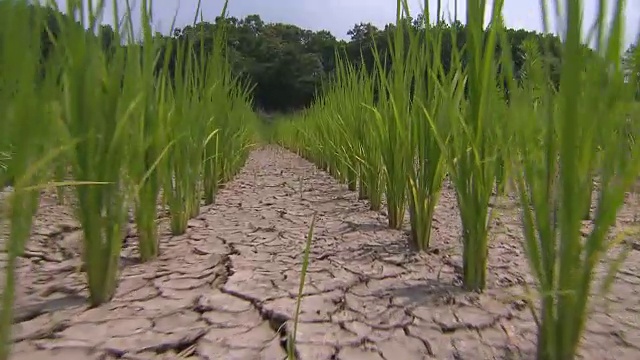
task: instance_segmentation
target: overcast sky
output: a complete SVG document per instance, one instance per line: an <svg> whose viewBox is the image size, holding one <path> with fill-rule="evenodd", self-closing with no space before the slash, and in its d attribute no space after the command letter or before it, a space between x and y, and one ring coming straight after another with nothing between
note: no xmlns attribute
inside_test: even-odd
<svg viewBox="0 0 640 360"><path fill-rule="evenodd" d="M380 27L395 20L396 0L230 0L228 12L230 16L241 17L251 14L259 14L264 21L289 23L311 30L328 30L339 38L347 38L346 32L359 22L371 22ZM165 33L169 31L174 16L177 11L176 26L181 27L192 23L197 6L198 0L155 0L153 8L155 30ZM503 14L508 27L542 31L543 30L539 0L505 0ZM639 29L640 17L640 0L627 0L625 42L628 44L635 41ZM204 20L212 21L220 14L224 0L202 0ZM592 23L597 12L598 0L584 0L585 29ZM424 0L409 0L413 12L419 11ZM463 17L465 13L465 0L458 0L458 16ZM448 7L453 18L453 0L442 0L443 5L450 3ZM105 14L104 22L114 23L109 9L109 14ZM140 0L130 0L133 5L139 8ZM62 9L67 0L56 0ZM124 8L125 0L118 0L120 7ZM436 0L429 0L434 11Z"/></svg>

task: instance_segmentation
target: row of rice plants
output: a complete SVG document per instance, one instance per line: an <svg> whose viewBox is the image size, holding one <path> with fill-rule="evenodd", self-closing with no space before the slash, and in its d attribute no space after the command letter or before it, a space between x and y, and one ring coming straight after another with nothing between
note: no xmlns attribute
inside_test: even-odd
<svg viewBox="0 0 640 360"><path fill-rule="evenodd" d="M429 247L431 222L444 177L449 176L455 188L463 231L463 285L470 290L484 290L486 281L492 197L507 191L506 183L516 184L523 213L524 246L537 286L540 308L531 306L539 325L538 359L574 359L586 322L596 267L605 262L609 273L599 286L607 291L626 253L624 246L614 259L609 259L611 248L621 248L619 238L608 236L623 201L640 170L639 146L636 142L638 116L633 79L627 84L621 62L625 2L615 0L612 19L607 19L607 1L601 1L594 31L595 52L585 51L581 0L554 0L551 5L566 15L557 17L564 30L560 90L550 85L550 65L544 62L537 42L525 42L525 70L521 80L515 80L510 52L498 52L496 48L508 49L502 18L502 1L493 1L489 26L483 23L486 3L478 0L466 0L466 45L462 52L453 48L450 68L446 73L440 60L442 32L426 22L421 30L409 26L407 2L397 1L397 26L389 42L391 65L377 57L373 74L338 57L338 74L335 81L328 85L316 104L299 117L276 123L274 131L277 142L303 155L353 188L358 182L360 194L371 201L372 208L377 208L384 193L391 228L401 228L407 204L409 209L412 247L423 251ZM590 218L594 226L585 238L582 234L585 211L596 198L597 210ZM547 5L540 3L548 32ZM430 19L428 0L424 5L424 19ZM436 18L441 21L439 6ZM597 177L599 187L592 186Z"/></svg>
<svg viewBox="0 0 640 360"><path fill-rule="evenodd" d="M129 26L116 25L117 45L127 37L130 45L104 50L98 39L85 30L97 28L99 16L108 5L103 2L67 1L66 14L76 14L80 24L66 20L56 11L60 33L50 39L55 45L47 58L42 59L42 34L51 33L47 7L23 1L1 1L0 6L0 108L0 151L3 155L0 184L13 183L1 215L8 225L9 235L4 243L8 256L0 319L0 359L8 359L12 316L16 258L22 254L28 240L42 189L53 187L72 187L76 213L84 234L83 252L91 306L109 301L115 292L120 252L128 210L133 210L138 231L140 256L144 262L158 255L157 211L160 198L169 209L173 234L186 232L187 220L199 212L201 202L212 204L219 184L230 179L243 165L253 141L254 114L248 89L231 76L224 54L224 32L216 33L212 55L189 42L153 37L150 24L151 1L141 2L142 41L134 44L131 15L125 17ZM176 52L175 71L169 68L169 55ZM117 1L113 1L114 19L122 12ZM47 5L55 7L55 0Z"/></svg>

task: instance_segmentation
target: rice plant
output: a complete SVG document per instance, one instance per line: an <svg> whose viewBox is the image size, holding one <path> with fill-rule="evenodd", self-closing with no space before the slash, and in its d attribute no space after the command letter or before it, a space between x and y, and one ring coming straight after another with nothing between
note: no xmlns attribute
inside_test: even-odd
<svg viewBox="0 0 640 360"><path fill-rule="evenodd" d="M411 230L410 244L417 250L424 251L430 247L432 221L446 171L445 153L437 140L442 139L445 145L449 142L448 116L450 110L460 106L461 92L448 82L420 81L429 77L444 78L444 71L441 61L441 51L442 33L433 29L428 20L431 14L429 3L424 3L422 31L414 31L410 26L408 30L410 46L407 57L411 60L411 78L407 83L413 83L412 100L413 104L411 108L409 134L410 153L409 158L414 160L409 166L407 187ZM436 24L441 23L441 10L439 2L436 11ZM430 122L434 124L435 128L431 127Z"/></svg>
<svg viewBox="0 0 640 360"><path fill-rule="evenodd" d="M621 64L621 54L625 1L615 1L612 21L608 24L606 20L606 2L601 2L595 28L597 33L595 54L584 50L580 0L554 1L555 6L563 8L566 16L559 18L564 27L564 54L560 88L557 95L545 90L539 104L532 105L524 93L530 92L534 85L543 89L547 87L533 74L529 89L521 89L520 100L516 106L521 115L518 119L518 138L520 161L523 171L518 177L519 189L524 213L525 247L532 270L538 282L541 306L536 315L539 327L537 359L575 359L586 322L596 277L595 272L598 266L605 266L606 274L599 290L608 289L626 253L623 247L618 258L608 261L609 251L621 245L618 237L612 239L608 234L623 203L625 194L636 180L640 167L638 158L640 149L637 144L627 141L629 121L635 123L637 115L629 111L634 105L634 91L624 81L624 74ZM597 208L592 220L593 228L586 236L582 236L584 209L589 207L591 198L596 198ZM531 56L528 65L531 69L538 49L530 48L527 54ZM598 190L594 193L593 170L597 168ZM542 130L542 136L536 136Z"/></svg>
<svg viewBox="0 0 640 360"><path fill-rule="evenodd" d="M0 123L0 139L5 155L2 160L3 168L0 172L0 183L4 185L11 182L13 189L0 209L0 221L8 221L8 239L2 239L7 254L7 258L0 316L0 359L7 359L9 355L10 330L13 320L13 310L16 260L23 252L30 233L40 194L39 187L43 184L47 165L61 151L49 145L55 119L48 118L45 108L34 104L45 103L55 91L56 84L52 79L40 79L40 32L43 28L44 13L38 10L33 14L26 3L0 2L0 21L3 25L0 30L0 68L13 70L0 72L0 107L3 111Z"/></svg>
<svg viewBox="0 0 640 360"><path fill-rule="evenodd" d="M161 249L157 232L157 211L161 194L169 201L174 233L184 232L188 219L198 213L204 184L215 193L219 182L229 180L241 167L252 145L255 116L252 111L250 94L246 86L230 76L221 44L224 30L218 29L213 55L196 47L194 39L181 39L151 36L152 1L143 1L141 5L142 36L134 35L129 2L124 10L125 26L116 25L114 45L106 49L94 32L100 25L100 16L108 7L105 1L67 1L65 15L59 12L54 1L43 4L32 4L27 1L2 1L0 5L0 65L5 71L0 72L0 151L3 155L0 183L13 185L13 189L3 207L2 220L8 220L10 236L4 243L9 254L0 315L0 359L8 358L15 282L15 263L29 238L32 219L37 209L41 189L52 186L72 188L76 201L73 205L84 235L82 257L85 266L91 306L95 306L110 300L116 289L127 214L132 208L137 226L140 258L144 261L153 260ZM205 163L214 158L219 169L204 182ZM123 9L113 0L111 8L117 20ZM170 69L168 57L176 54L177 67ZM212 148L207 146L218 132L223 134ZM43 33L47 42L47 56L43 57ZM65 193L59 192L59 200L65 199Z"/></svg>
<svg viewBox="0 0 640 360"><path fill-rule="evenodd" d="M299 321L299 317L301 309L301 302L303 297L304 289L309 263L310 250L311 250L316 219L317 214L314 213L306 239L305 246L303 251L300 281L296 298L296 307L293 318L293 327L292 331L288 333L286 345L287 360L295 360L297 356L295 349L296 340Z"/></svg>
<svg viewBox="0 0 640 360"><path fill-rule="evenodd" d="M600 1L596 21L592 28L593 51L585 45L581 0L553 0L551 6L558 18L562 36L559 86L551 84L554 75L545 55L550 52L550 43L542 47L533 40L523 42L524 64L521 74L515 74L511 52L507 51L501 1L492 2L488 27L483 23L487 2L467 0L465 32L450 31L451 43L457 44L457 36L466 36L466 47L451 49L451 66L445 70L438 60L442 41L437 28L443 25L438 1L435 27L424 21L423 30L407 23L408 7L405 1L397 1L396 27L388 35L388 53L374 49L375 67L373 71L339 62L339 74L314 105L301 117L276 124L276 141L296 150L340 178L334 169L353 164L352 155L359 159L360 197L371 199L367 163L379 160L384 180L376 191L385 191L390 227L401 228L407 196L411 229L410 244L422 251L429 246L430 222L445 172L454 184L462 224L463 286L472 291L486 288L491 198L510 192L509 182L515 182L523 211L524 247L536 281L542 308L533 308L539 326L537 359L574 359L586 321L597 267L605 266L606 270L599 294L608 289L627 252L618 237L608 236L624 197L639 174L637 134L637 67L630 55L622 63L625 0ZM547 2L540 2L546 32L550 32ZM377 149L374 161L362 148L365 143ZM585 219L595 226L586 236L582 235ZM372 116L353 110L363 104ZM427 1L424 7L424 19L431 19ZM613 2L612 18L607 20L608 6ZM608 259L610 251L621 249L616 257ZM597 204L595 213L589 213L594 199ZM369 97L370 88L376 96Z"/></svg>

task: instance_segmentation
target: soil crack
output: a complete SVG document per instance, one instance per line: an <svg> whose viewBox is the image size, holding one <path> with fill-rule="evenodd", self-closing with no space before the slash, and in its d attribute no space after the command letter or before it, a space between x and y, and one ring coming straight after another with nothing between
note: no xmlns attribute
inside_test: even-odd
<svg viewBox="0 0 640 360"><path fill-rule="evenodd" d="M71 261L44 246L70 231L77 231L70 208L56 205L55 198L44 196L27 257L19 259L14 358L77 358L79 348L87 359L101 358L89 351L101 352L103 358L159 360L186 357L201 360L236 359L284 360L296 306L305 242L313 212L317 215L305 286L303 290L295 348L298 360L403 359L505 359L534 351L535 324L527 308L515 308L501 299L520 294L521 284L503 279L527 279L526 259L517 244L521 238L517 214L499 215L502 232L492 235L487 291L471 296L456 285L460 278L460 226L454 188L445 183L435 215L432 241L434 252L416 256L406 244L408 228L390 231L382 221L380 212L369 211L369 204L309 162L281 148L269 145L253 151L237 177L220 188L214 205L202 208L202 213L190 221L187 234L171 237L168 225L160 221L161 256L147 264L128 264L120 269L119 285L112 302L88 310L84 275L73 272ZM640 336L640 331L624 319L640 308L636 295L640 290L637 277L640 252L634 251L620 274L625 280L614 284L611 314L596 310L585 339L585 359L638 359L640 350L627 345ZM74 293L79 302L57 307L50 305ZM617 340L609 334L621 334Z"/></svg>

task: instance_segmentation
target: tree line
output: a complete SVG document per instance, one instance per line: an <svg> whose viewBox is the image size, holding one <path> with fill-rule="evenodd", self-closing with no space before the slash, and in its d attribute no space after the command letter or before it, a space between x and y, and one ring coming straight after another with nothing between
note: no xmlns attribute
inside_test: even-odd
<svg viewBox="0 0 640 360"><path fill-rule="evenodd" d="M254 107L267 113L296 111L310 105L324 82L330 81L336 67L336 55L358 67L363 66L371 71L375 65L375 55L379 56L381 62L389 66L391 61L390 51L396 24L387 24L381 29L370 23L357 23L348 32L349 40L341 40L326 30L317 31L307 30L291 24L265 22L260 16L254 14L241 19L234 17L218 17L212 22L205 21L173 30L170 34L154 33L159 53L158 70L167 65L172 73L179 70L175 60L177 51L203 51L207 54L212 54L216 35L223 31L227 47L222 49L235 75L246 81L253 90ZM500 56L504 47L508 47L508 54L513 65L512 70L516 79L522 76L525 53L523 46L528 41L534 40L543 51L542 58L551 68L551 83L558 87L561 62L561 40L556 36L523 29L505 29L505 39L496 50L496 56ZM461 54L463 65L465 61L466 28L464 24L458 21L451 23L439 22L426 30L439 32L441 41L439 55L445 72L449 69L453 53ZM120 45L119 37L109 25L101 25L96 34L106 52L112 51L117 46L139 46L137 45ZM54 41L59 19L72 22L66 15L56 14L50 9L48 33L43 35L43 53L45 57ZM420 15L414 19L409 18L406 25L418 30L425 30L424 18ZM627 52L632 53L633 45ZM585 46L585 51L593 51Z"/></svg>
<svg viewBox="0 0 640 360"><path fill-rule="evenodd" d="M330 81L336 67L336 56L340 56L342 60L351 62L357 67L365 67L369 70L373 70L376 55L380 57L380 62L390 67L391 63L390 48L393 44L393 35L396 29L396 24L387 24L382 29L370 23L357 23L348 32L349 40L341 40L327 30L313 31L289 24L264 22L259 15L250 15L242 19L233 17L216 19L213 23L203 22L176 30L168 37L176 41L192 40L195 47L200 46L200 41L204 41L206 50L211 52L214 34L224 26L226 37L226 54L236 75L246 78L254 88L253 94L256 107L268 111L287 112L304 108L311 104L323 82ZM539 43L541 48L547 50L543 55L554 70L552 74L559 74L561 44L557 37L521 29L507 29L506 38L514 65L513 72L517 75L521 72L524 61L524 51L522 46L526 40L532 38ZM466 26L459 21L450 23L441 22L427 29L441 33L440 60L446 73L449 69L453 53L457 51L465 56L463 49L466 43ZM424 30L425 24L421 15L413 19L408 19L408 25L418 30ZM502 47L497 47L496 56L500 53ZM553 81L557 84L560 80L558 75Z"/></svg>

